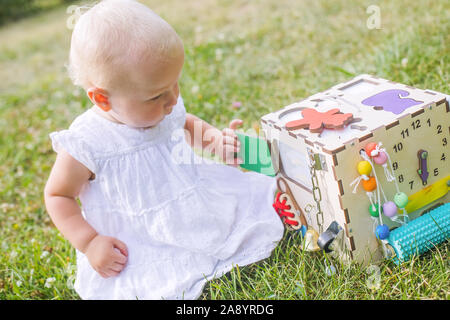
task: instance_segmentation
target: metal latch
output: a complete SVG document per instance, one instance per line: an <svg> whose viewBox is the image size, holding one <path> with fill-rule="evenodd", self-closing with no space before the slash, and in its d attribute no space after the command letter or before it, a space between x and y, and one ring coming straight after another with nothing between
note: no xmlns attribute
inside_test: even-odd
<svg viewBox="0 0 450 320"><path fill-rule="evenodd" d="M312 150L309 150L309 153L312 161L314 165L314 169L317 170L322 170L327 171L326 161L325 160L324 156L318 153L313 153Z"/></svg>
<svg viewBox="0 0 450 320"><path fill-rule="evenodd" d="M319 247L327 253L333 251L332 247L332 243L341 231L343 230L336 221L333 221L329 226L326 231L322 233L319 237L318 242L317 242Z"/></svg>

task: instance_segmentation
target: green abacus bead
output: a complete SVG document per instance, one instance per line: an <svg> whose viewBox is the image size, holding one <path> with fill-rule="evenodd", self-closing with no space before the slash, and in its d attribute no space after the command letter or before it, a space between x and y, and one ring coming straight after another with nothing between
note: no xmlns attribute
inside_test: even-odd
<svg viewBox="0 0 450 320"><path fill-rule="evenodd" d="M371 203L369 207L369 212L372 217L378 217L379 215L378 208L379 206L377 202L376 204L372 205ZM381 207L380 212L382 212L382 208Z"/></svg>
<svg viewBox="0 0 450 320"><path fill-rule="evenodd" d="M408 197L405 193L401 192L398 192L394 197L394 202L398 208L403 208L407 205L408 201Z"/></svg>

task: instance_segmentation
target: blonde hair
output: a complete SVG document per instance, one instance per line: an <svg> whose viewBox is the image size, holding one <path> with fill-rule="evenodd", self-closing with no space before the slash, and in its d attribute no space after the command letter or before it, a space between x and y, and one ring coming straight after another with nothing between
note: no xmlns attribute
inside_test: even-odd
<svg viewBox="0 0 450 320"><path fill-rule="evenodd" d="M117 79L123 79L127 66L133 65L144 59L152 58L162 61L167 60L183 52L183 46L182 41L170 25L146 6L134 0L103 0L92 7L81 15L75 26L72 34L68 68L69 75L75 85L80 86L87 90L87 86L94 85L106 89L110 89Z"/></svg>

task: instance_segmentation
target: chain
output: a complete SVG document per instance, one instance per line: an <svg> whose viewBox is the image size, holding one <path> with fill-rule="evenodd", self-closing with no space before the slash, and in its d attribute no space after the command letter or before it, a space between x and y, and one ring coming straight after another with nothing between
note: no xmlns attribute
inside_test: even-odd
<svg viewBox="0 0 450 320"><path fill-rule="evenodd" d="M313 197L315 201L317 206L316 221L319 228L319 234L321 234L323 230L323 226L324 222L323 213L320 206L320 202L322 199L321 191L320 190L317 176L316 171L316 167L315 160L311 165L310 167L311 179L313 187L312 191L313 193Z"/></svg>

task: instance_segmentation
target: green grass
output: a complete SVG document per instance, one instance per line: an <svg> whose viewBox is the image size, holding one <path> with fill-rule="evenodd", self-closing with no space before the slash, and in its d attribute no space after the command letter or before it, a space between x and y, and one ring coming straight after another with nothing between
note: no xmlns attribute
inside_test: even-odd
<svg viewBox="0 0 450 320"><path fill-rule="evenodd" d="M244 120L244 129L257 125L261 116L361 73L368 73L410 85L449 93L449 74L450 6L447 1L337 1L299 1L277 0L243 1L234 0L164 1L148 0L147 4L174 26L184 40L186 52L186 61L181 81L181 89L188 111L223 129L231 119L238 117ZM0 28L0 244L3 252L0 258L0 299L79 299L71 284L74 276L75 251L54 227L45 211L43 189L55 157L48 136L50 132L66 128L89 104L85 94L71 84L65 71L71 31L66 27L67 16L65 6ZM368 285L375 273L355 264L345 266L333 261L337 273L327 277L326 266L330 263L323 254L300 251L300 241L286 235L270 258L252 265L234 269L224 277L211 281L205 288L202 299L450 299L448 242L400 267L387 262L380 266L380 287L371 289ZM376 3L381 9L381 30L368 30L366 7ZM231 107L234 101L242 101L242 107L236 110Z"/></svg>
<svg viewBox="0 0 450 320"><path fill-rule="evenodd" d="M6 23L22 19L42 11L48 10L63 5L61 4L69 5L69 1L70 2L74 0L2 0L2 5L0 8L0 25L6 24Z"/></svg>

